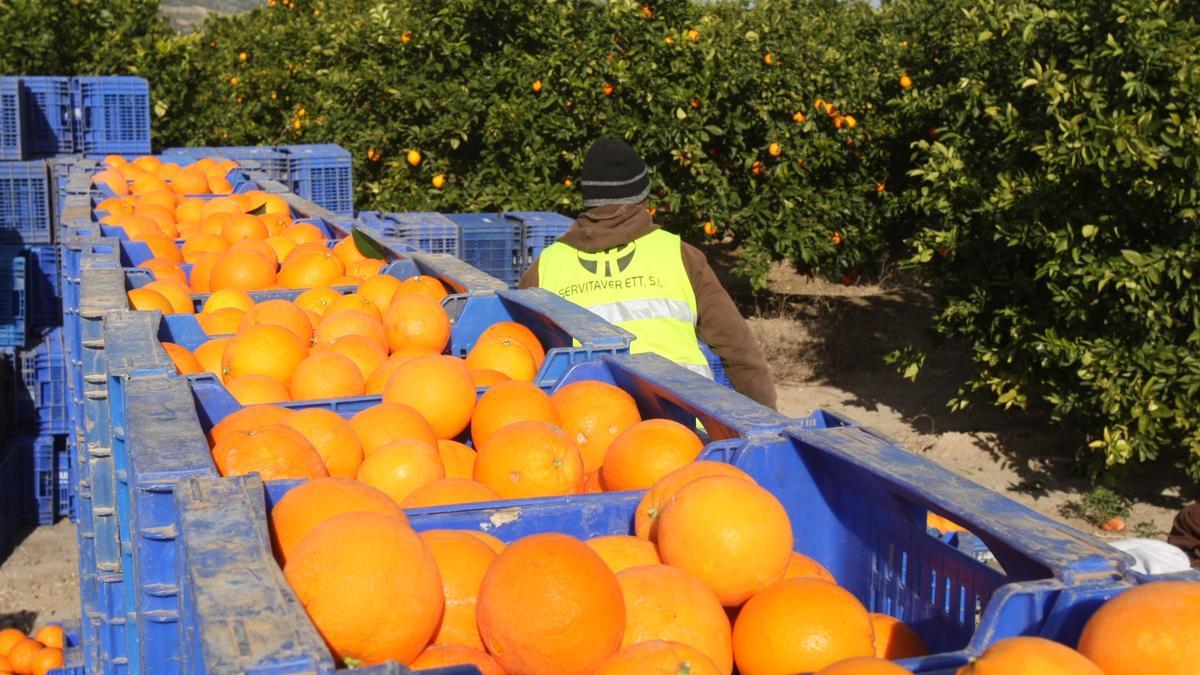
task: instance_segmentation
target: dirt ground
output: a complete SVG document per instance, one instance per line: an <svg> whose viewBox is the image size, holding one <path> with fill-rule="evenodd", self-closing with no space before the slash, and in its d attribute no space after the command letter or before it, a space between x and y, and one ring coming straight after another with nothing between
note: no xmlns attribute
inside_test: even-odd
<svg viewBox="0 0 1200 675"><path fill-rule="evenodd" d="M906 381L882 361L884 354L904 344L927 344L923 331L932 308L931 298L911 285L897 282L847 287L812 281L780 265L772 273L768 292L753 295L735 281L726 279L768 354L778 388L780 411L798 417L818 407L835 409L890 436L907 448L1043 513L1109 540L1135 535L1106 533L1075 514L1075 507L1092 484L1075 469L1074 454L1083 437L1031 414L1002 411L985 405L954 414L944 404L954 394L969 364L962 352L946 348L931 356L916 383ZM31 531L6 562L0 565L0 625L29 629L50 621L79 616L74 527L66 521ZM1169 529L1174 512L1197 497L1195 485L1182 488L1170 467L1153 467L1140 477L1122 482L1119 491L1134 502L1127 523L1160 537Z"/></svg>

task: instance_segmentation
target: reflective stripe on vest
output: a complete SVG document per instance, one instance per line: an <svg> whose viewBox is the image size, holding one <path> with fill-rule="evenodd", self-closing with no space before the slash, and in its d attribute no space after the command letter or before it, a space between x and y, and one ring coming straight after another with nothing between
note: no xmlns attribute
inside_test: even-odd
<svg viewBox="0 0 1200 675"><path fill-rule="evenodd" d="M656 230L628 244L597 253L586 253L557 242L544 249L538 263L539 285L587 309L637 336L631 346L632 353L655 352L711 379L712 371L698 345L695 328L698 317L694 293L682 261L681 244L678 236L662 230Z"/></svg>

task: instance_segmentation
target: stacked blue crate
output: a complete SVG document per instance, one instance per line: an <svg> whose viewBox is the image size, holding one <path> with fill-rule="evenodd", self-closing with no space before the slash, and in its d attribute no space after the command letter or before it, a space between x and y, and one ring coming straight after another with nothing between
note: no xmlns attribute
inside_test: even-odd
<svg viewBox="0 0 1200 675"><path fill-rule="evenodd" d="M24 120L24 108L21 104L21 91L19 77L0 77L0 161L24 160L23 138Z"/></svg>
<svg viewBox="0 0 1200 675"><path fill-rule="evenodd" d="M71 82L75 124L75 150L86 155L128 154L142 155L151 153L149 90L148 82L143 78L128 76L74 77Z"/></svg>
<svg viewBox="0 0 1200 675"><path fill-rule="evenodd" d="M66 434L68 430L67 406L68 402L65 356L61 328L54 328L32 349L21 351L19 355L20 379L23 389L17 416L19 421L24 424L26 430L45 436Z"/></svg>
<svg viewBox="0 0 1200 675"><path fill-rule="evenodd" d="M358 219L362 224L375 229L385 235L399 240L419 251L451 255L457 258L463 258L461 235L461 228L455 223L442 214L434 212L395 212L383 213L376 211L363 211L358 213Z"/></svg>
<svg viewBox="0 0 1200 675"><path fill-rule="evenodd" d="M25 76L20 78L22 99L21 104L24 108L23 146L27 158L52 156L73 153L75 149L73 106L70 79L62 76Z"/></svg>
<svg viewBox="0 0 1200 675"><path fill-rule="evenodd" d="M56 445L65 445L65 438L61 436L19 435L11 439L12 451L16 453L16 514L20 525L47 525L55 522L57 506L57 474L55 469Z"/></svg>
<svg viewBox="0 0 1200 675"><path fill-rule="evenodd" d="M27 337L27 298L26 294L27 276L27 262L20 248L11 246L0 246L0 348L24 348Z"/></svg>
<svg viewBox="0 0 1200 675"><path fill-rule="evenodd" d="M503 217L495 213L459 213L445 215L448 219L460 226L464 261L514 287L520 279L524 256L521 223Z"/></svg>
<svg viewBox="0 0 1200 675"><path fill-rule="evenodd" d="M293 145L280 147L288 156L288 182L295 193L339 215L353 217L354 210L352 170L352 157L349 151L335 144L318 144L314 145Z"/></svg>
<svg viewBox="0 0 1200 675"><path fill-rule="evenodd" d="M50 208L52 191L50 185L49 171L45 160L0 162L0 243L11 244L47 243L52 241Z"/></svg>

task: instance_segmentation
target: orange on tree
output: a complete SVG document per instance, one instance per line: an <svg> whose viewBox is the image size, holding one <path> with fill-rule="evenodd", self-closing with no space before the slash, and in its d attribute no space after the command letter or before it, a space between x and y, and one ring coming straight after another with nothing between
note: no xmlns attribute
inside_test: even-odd
<svg viewBox="0 0 1200 675"><path fill-rule="evenodd" d="M562 534L545 533L527 536L507 547L496 559L485 574L478 596L477 623L484 644L505 670L512 672L564 675L591 673L620 647L625 625L625 605L616 577L598 556L578 540Z"/></svg>
<svg viewBox="0 0 1200 675"><path fill-rule="evenodd" d="M657 532L658 520L667 504L677 491L687 484L699 478L711 476L731 476L753 482L752 478L742 470L724 462L698 461L684 466L668 474L654 484L644 495L635 511L635 533L637 537L647 539L653 542L657 540Z"/></svg>
<svg viewBox="0 0 1200 675"><path fill-rule="evenodd" d="M592 538L583 542L590 548L598 554L615 574L627 569L644 565L656 565L661 563L656 548L650 542L628 535L606 535Z"/></svg>
<svg viewBox="0 0 1200 675"><path fill-rule="evenodd" d="M609 658L595 671L595 675L717 675L722 672L704 654L690 646L676 642L660 640L649 640L625 647Z"/></svg>
<svg viewBox="0 0 1200 675"><path fill-rule="evenodd" d="M275 505L270 514L272 546L280 564L285 564L289 555L304 537L314 528L332 518L346 513L365 512L379 513L406 523L408 519L399 505L385 494L373 487L352 479L335 477L328 477L306 481L289 490Z"/></svg>
<svg viewBox="0 0 1200 675"><path fill-rule="evenodd" d="M273 480L291 478L315 478L326 477L328 473L318 453L303 435L291 428L280 424L271 425L247 431L235 431L214 445L212 452L217 469L222 476L237 475L259 472L264 480Z"/></svg>
<svg viewBox="0 0 1200 675"><path fill-rule="evenodd" d="M284 576L337 660L349 666L377 664L392 660L402 663L412 662L424 649L435 632L443 612L444 598L437 564L424 543L406 522L380 513L347 513L327 520L308 533L292 551L284 568Z"/></svg>
<svg viewBox="0 0 1200 675"><path fill-rule="evenodd" d="M445 356L427 356L406 361L396 368L385 386L382 396L384 402L399 403L410 406L428 420L437 438L454 438L466 428L469 423L476 404L476 390L465 366L456 358Z"/></svg>
<svg viewBox="0 0 1200 675"><path fill-rule="evenodd" d="M417 149L411 149L406 154L406 160L410 166L416 167L422 162L422 154Z"/></svg>
<svg viewBox="0 0 1200 675"><path fill-rule="evenodd" d="M406 508L417 508L457 504L497 501L501 498L491 489L472 479L446 477L428 483L409 494L403 501L402 506Z"/></svg>
<svg viewBox="0 0 1200 675"><path fill-rule="evenodd" d="M337 477L354 478L363 458L362 446L357 435L347 419L330 410L319 408L308 408L294 411L280 420L281 423L298 431L311 443L325 465L330 476Z"/></svg>
<svg viewBox="0 0 1200 675"><path fill-rule="evenodd" d="M872 625L867 611L851 593L834 584L814 579L800 578L777 582L757 593L740 609L733 627L733 649L737 668L743 675L761 675L816 671L846 658L874 655Z"/></svg>
<svg viewBox="0 0 1200 675"><path fill-rule="evenodd" d="M384 402L365 409L355 414L350 420L350 424L360 440L365 458L386 444L405 438L420 440L432 445L437 443L437 438L428 421L416 410L406 405Z"/></svg>
<svg viewBox="0 0 1200 675"><path fill-rule="evenodd" d="M624 597L626 610L626 625L621 647L649 640L665 640L677 642L693 647L710 659L720 672L729 675L733 667L732 629L724 608L712 591L693 575L681 569L662 564L634 567L618 573L617 578Z"/></svg>
<svg viewBox="0 0 1200 675"><path fill-rule="evenodd" d="M1200 658L1190 648L1200 637L1200 584L1187 581L1162 581L1141 585L1123 592L1100 607L1086 623L1078 644L1078 650L1108 675L1149 672L1171 675L1194 672L1200 667Z"/></svg>
<svg viewBox="0 0 1200 675"><path fill-rule="evenodd" d="M470 423L472 440L477 447L484 443L491 435L510 424L521 421L538 421L558 427L562 426L558 412L549 395L531 383L511 380L497 383L481 396L477 402Z"/></svg>
<svg viewBox="0 0 1200 675"><path fill-rule="evenodd" d="M1176 666L1164 671L1153 669L1153 663L1138 664L1133 670L1116 669L1112 670L1103 669L1080 653L1064 645L1041 637L1022 636L1003 639L991 645L978 657L956 671L956 675L1001 675L1009 673L1035 673L1043 675L1120 675L1125 672L1152 673L1175 673L1194 672L1195 659L1188 665L1188 655L1182 655ZM1125 644L1117 648L1130 652L1137 651L1136 644L1124 637ZM1125 658L1136 664L1135 658L1131 655Z"/></svg>
<svg viewBox="0 0 1200 675"><path fill-rule="evenodd" d="M927 655L929 651L921 637L909 626L898 619L881 613L871 613L870 617L873 625L875 640L875 656L888 660L892 660Z"/></svg>
<svg viewBox="0 0 1200 675"><path fill-rule="evenodd" d="M633 397L621 389L610 384L593 380L581 380L561 387L550 396L561 417L561 427L578 445L582 454L586 472L591 473L599 470L609 446L621 434L641 421L641 416Z"/></svg>
<svg viewBox="0 0 1200 675"><path fill-rule="evenodd" d="M377 488L388 495L398 503L403 503L406 498L418 489L432 482L445 477L444 467L434 445L423 441L405 438L389 443L371 453L360 465L356 477L360 481Z"/></svg>
<svg viewBox="0 0 1200 675"><path fill-rule="evenodd" d="M665 563L680 567L694 574L713 590L724 605L731 607L739 605L764 588L782 578L792 551L792 529L787 513L774 495L750 481L731 476L711 476L696 479L684 485L667 504L659 518L657 539L660 556Z"/></svg>
<svg viewBox="0 0 1200 675"><path fill-rule="evenodd" d="M582 460L577 446L560 430L543 422L525 421L508 425L493 434L478 448L473 477L506 499L577 494L583 492L584 478Z"/></svg>
<svg viewBox="0 0 1200 675"><path fill-rule="evenodd" d="M606 451L601 469L601 477L604 487L611 491L619 491L649 488L669 473L693 461L703 449L703 443L693 431L675 421L666 419L651 419L639 422L623 432L613 440Z"/></svg>

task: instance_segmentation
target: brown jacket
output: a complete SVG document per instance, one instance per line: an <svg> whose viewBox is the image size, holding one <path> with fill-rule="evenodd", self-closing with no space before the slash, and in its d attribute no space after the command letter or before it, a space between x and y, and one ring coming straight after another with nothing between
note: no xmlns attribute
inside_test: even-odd
<svg viewBox="0 0 1200 675"><path fill-rule="evenodd" d="M764 405L775 408L776 396L766 360L749 327L725 289L720 284L702 252L689 244L682 243L683 262L695 294L698 311L697 336L720 357L727 374L735 389ZM623 245L657 229L644 205L625 204L596 207L582 214L558 241L588 253L594 253ZM519 286L523 288L539 286L538 263L536 259L520 280Z"/></svg>

